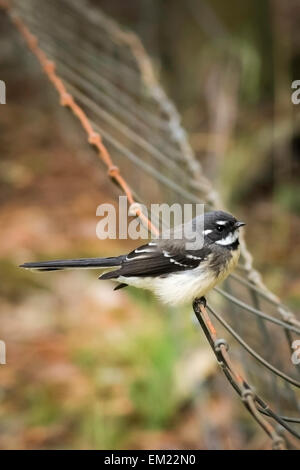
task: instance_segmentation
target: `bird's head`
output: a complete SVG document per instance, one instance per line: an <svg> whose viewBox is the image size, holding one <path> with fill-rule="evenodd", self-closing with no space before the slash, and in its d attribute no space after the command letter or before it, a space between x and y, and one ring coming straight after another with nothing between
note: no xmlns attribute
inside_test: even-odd
<svg viewBox="0 0 300 470"><path fill-rule="evenodd" d="M204 218L204 242L208 244L212 244L213 243L221 246L230 248L233 247L239 243L239 228L245 225L245 223L237 220L235 217L228 213L221 211L213 211L205 213Z"/></svg>

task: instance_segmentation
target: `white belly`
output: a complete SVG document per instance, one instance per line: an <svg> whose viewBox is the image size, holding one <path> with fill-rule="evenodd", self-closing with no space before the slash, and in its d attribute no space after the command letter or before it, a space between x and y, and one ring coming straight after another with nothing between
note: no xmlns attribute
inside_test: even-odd
<svg viewBox="0 0 300 470"><path fill-rule="evenodd" d="M218 277L210 270L207 269L207 262L194 269L179 272L163 277L127 277L119 276L118 281L132 286L152 290L158 298L164 303L172 305L178 305L191 302L197 297L205 296L214 286L225 279L235 267L238 261L240 250L235 250L231 259Z"/></svg>

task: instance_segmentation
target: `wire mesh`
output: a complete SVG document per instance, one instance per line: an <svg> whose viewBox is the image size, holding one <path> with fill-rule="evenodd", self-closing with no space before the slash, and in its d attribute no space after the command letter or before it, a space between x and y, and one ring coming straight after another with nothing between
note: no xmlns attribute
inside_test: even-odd
<svg viewBox="0 0 300 470"><path fill-rule="evenodd" d="M152 232L157 233L156 229L141 212L139 203L149 204L155 202L204 203L213 208L222 209L220 197L204 174L200 164L196 159L180 121L180 116L155 77L152 65L138 37L131 32L121 28L109 17L85 1L55 0L44 2L42 10L37 0L5 2L1 0L0 4L7 12L59 94L61 105L68 107L75 115L86 132L89 143L93 145L107 168L108 174L127 196L130 203L136 202L136 215L141 217ZM208 307L194 305L195 313L225 375L253 417L270 437L275 449L291 445L289 436L300 437L299 388L299 367L291 361L293 341L300 335L300 323L291 311L263 284L260 274L253 268L252 257L242 239L241 248L241 259L237 272L229 277L221 288L216 288L210 297ZM218 334L212 323L207 311L216 319ZM229 342L232 361L227 350Z"/></svg>

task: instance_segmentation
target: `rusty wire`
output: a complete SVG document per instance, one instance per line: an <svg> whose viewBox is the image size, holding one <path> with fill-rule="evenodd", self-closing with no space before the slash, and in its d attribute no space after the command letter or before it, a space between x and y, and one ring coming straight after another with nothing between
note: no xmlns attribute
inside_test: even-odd
<svg viewBox="0 0 300 470"><path fill-rule="evenodd" d="M262 409L265 414L274 419L282 425L287 426L283 419L277 416L254 391L242 376L236 369L231 360L228 353L229 347L227 341L222 338L218 338L216 330L207 313L206 306L199 299L194 302L193 306L195 314L216 357L218 362L229 382L240 397L244 405L261 427L269 436L272 440L273 449L281 450L285 449L285 442L282 436L277 433L275 429L262 415ZM292 434L299 437L292 429ZM207 307L212 313L214 311L208 306Z"/></svg>
<svg viewBox="0 0 300 470"><path fill-rule="evenodd" d="M203 173L200 163L196 160L185 133L181 126L179 114L156 79L151 63L138 37L130 31L123 30L113 21L97 9L93 10L85 1L53 1L45 5L46 12L36 8L36 0L7 2L0 0L0 6L6 10L12 21L39 62L48 78L58 92L61 105L69 108L78 119L86 134L89 143L95 147L111 178L117 183L133 206L135 213L155 236L159 231L141 211L139 202L144 202L142 194L138 194L136 178L131 178L131 165L160 184L172 203L178 198L183 202L204 202L214 208L222 208L220 197ZM281 331L290 352L294 333L300 334L300 323L289 309L264 285L258 272L253 269L252 257L242 239L242 262L239 266L239 273L231 275L224 289L216 288L215 292L228 302L228 310L224 306L229 322L209 305L207 309L239 344L238 358L254 379L269 379L275 398L284 403L289 402L288 409L299 413L299 402L293 387L299 387L300 383L291 373L285 373L279 352L273 357L271 345L276 346ZM300 437L296 429L287 423L300 424L300 417L273 411L237 371L227 352L228 342L219 338L204 306L194 305L195 314L227 378L252 416L272 440L274 448L284 448L284 429L296 438ZM83 21L94 31L86 38L80 36L80 26ZM241 319L244 311L257 323L252 333L249 324ZM78 63L71 44L79 40ZM112 80L121 71L125 83ZM130 162L128 175L125 167L121 170L124 158ZM257 342L251 345L243 339L252 335ZM122 50L123 55L115 58L110 50ZM111 155L112 150L115 158L119 153L123 158L116 164ZM281 427L278 432L266 417L273 420ZM266 345L261 355L257 351L262 342ZM61 7L59 21L53 20ZM268 371L268 375L258 367L257 362ZM248 354L253 357L255 362L249 362ZM213 302L221 302L213 296Z"/></svg>
<svg viewBox="0 0 300 470"><path fill-rule="evenodd" d="M87 135L88 142L96 148L101 159L107 167L109 176L121 187L127 197L130 204L135 204L130 187L120 173L119 168L114 164L106 147L103 143L101 135L93 127L85 112L76 102L71 94L67 90L62 80L56 73L55 69L56 67L55 62L51 61L39 46L37 37L31 33L25 24L17 15L11 14L10 16L12 21L23 37L31 51L33 52L39 61L41 66L51 82L59 94L60 98L60 105L68 107L79 120ZM136 210L136 216L140 217L154 234L158 234L158 231L144 215L138 207ZM10 7L8 3L1 0L0 6L8 11Z"/></svg>

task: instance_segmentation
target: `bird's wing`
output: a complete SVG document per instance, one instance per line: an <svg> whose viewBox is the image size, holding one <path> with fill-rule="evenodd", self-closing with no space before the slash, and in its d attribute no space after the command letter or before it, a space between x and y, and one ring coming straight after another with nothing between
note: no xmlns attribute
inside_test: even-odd
<svg viewBox="0 0 300 470"><path fill-rule="evenodd" d="M163 245L150 242L150 243L137 248L125 257L121 265L120 269L111 272L105 273L101 276L101 279L111 279L120 276L130 277L135 276L139 277L152 276L162 276L174 272L192 269L198 267L200 263L206 260L211 251L209 247L204 247L198 250L186 250L165 249Z"/></svg>

